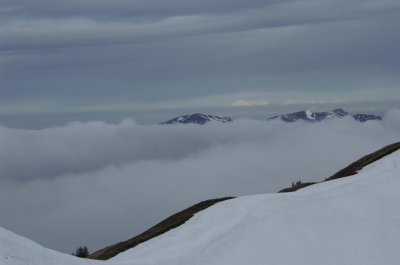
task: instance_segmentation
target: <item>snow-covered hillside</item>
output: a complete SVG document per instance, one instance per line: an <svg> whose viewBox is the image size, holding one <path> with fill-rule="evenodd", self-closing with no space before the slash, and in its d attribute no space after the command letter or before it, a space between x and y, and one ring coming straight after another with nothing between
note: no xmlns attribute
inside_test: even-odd
<svg viewBox="0 0 400 265"><path fill-rule="evenodd" d="M293 193L252 195L221 202L197 214L183 225L164 234L139 245L107 261L92 261L77 258L45 249L30 241L5 230L0 230L0 264L150 264L307 264L400 264L400 150L399 150L365 167L356 175L322 183L308 187Z"/></svg>
<svg viewBox="0 0 400 265"><path fill-rule="evenodd" d="M10 231L0 228L0 265L68 265L78 265L101 264L97 261L82 259L69 255L61 253L45 248L34 242L18 235Z"/></svg>

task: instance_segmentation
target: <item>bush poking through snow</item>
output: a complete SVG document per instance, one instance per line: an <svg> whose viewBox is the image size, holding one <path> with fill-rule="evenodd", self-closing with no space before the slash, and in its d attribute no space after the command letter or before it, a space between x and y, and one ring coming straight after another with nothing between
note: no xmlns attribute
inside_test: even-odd
<svg viewBox="0 0 400 265"><path fill-rule="evenodd" d="M280 191L278 193L292 192L297 191L297 190L317 183L313 182L306 182L304 183L300 180L295 183L296 182L292 182L292 184L290 188L287 188Z"/></svg>
<svg viewBox="0 0 400 265"><path fill-rule="evenodd" d="M85 245L84 247L80 246L76 251L74 255L74 253L71 254L77 257L84 258L88 257L89 256L89 252L87 247Z"/></svg>
<svg viewBox="0 0 400 265"><path fill-rule="evenodd" d="M296 183L292 182L292 186L290 187L294 187L302 184L301 180L297 181Z"/></svg>

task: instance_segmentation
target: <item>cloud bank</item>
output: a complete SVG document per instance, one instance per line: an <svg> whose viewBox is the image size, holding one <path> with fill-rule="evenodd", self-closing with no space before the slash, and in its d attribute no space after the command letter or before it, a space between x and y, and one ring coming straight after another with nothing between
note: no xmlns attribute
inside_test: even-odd
<svg viewBox="0 0 400 265"><path fill-rule="evenodd" d="M250 97L236 97L237 94L255 93L272 104L279 104L294 99L305 103L311 98L328 102L339 98L351 101L399 100L399 51L400 39L399 2L392 0L374 1L370 0L286 1L205 1L195 4L180 0L161 3L157 1L70 1L64 3L47 0L33 2L24 0L8 1L0 0L0 113L45 113L99 110L146 109L151 105L158 108L162 105L170 108L185 107L188 101L196 101L196 108L212 103L212 107L230 106L232 102Z"/></svg>
<svg viewBox="0 0 400 265"><path fill-rule="evenodd" d="M65 126L36 130L11 129L4 126L0 127L0 226L34 240L47 247L68 253L72 252L80 245L86 245L91 252L134 236L172 214L202 200L219 197L274 192L289 186L294 181L320 181L359 158L386 145L400 140L400 109L394 109L385 114L383 121L356 122L350 118L336 119L318 123L297 122L288 124L278 121L239 120L229 124L211 123L204 125L146 126L138 125L131 119L126 119L118 124L108 124L103 122L71 123Z"/></svg>

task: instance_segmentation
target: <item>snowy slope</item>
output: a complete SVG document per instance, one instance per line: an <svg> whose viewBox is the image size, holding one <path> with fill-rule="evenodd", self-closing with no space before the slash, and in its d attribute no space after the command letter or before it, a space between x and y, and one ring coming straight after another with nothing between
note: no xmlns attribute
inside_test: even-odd
<svg viewBox="0 0 400 265"><path fill-rule="evenodd" d="M0 229L0 264L159 264L319 264L399 264L400 257L400 158L400 150L365 167L356 175L314 185L293 193L253 195L221 202L197 214L183 225L116 256L108 261L90 261L55 252L41 247L35 243L5 230Z"/></svg>
<svg viewBox="0 0 400 265"><path fill-rule="evenodd" d="M48 249L47 249L32 241L23 237L17 235L0 227L0 265L27 265L25 264L34 265L64 265L68 264L73 265L86 265L101 264L97 261L87 260L78 258L71 255L64 254Z"/></svg>
<svg viewBox="0 0 400 265"><path fill-rule="evenodd" d="M159 237L118 255L112 260L129 264L338 264L397 264L400 260L400 189L400 150L366 167L357 175L312 186L294 193L257 195L243 197L223 202L207 209L189 220L186 224Z"/></svg>

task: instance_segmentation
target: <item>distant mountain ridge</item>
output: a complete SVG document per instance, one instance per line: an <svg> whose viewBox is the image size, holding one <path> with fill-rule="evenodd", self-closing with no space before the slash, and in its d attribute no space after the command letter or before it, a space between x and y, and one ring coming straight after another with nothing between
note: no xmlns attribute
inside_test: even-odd
<svg viewBox="0 0 400 265"><path fill-rule="evenodd" d="M268 119L269 120L281 120L287 122L294 122L298 120L303 120L311 122L321 121L323 120L335 118L341 118L347 116L351 116L357 121L361 122L365 122L369 120L379 120L383 119L380 116L364 114L359 114L353 115L347 112L340 108L325 112L313 112L309 110L305 110L297 112L276 116ZM196 124L203 125L208 122L213 121L224 122L235 122L231 117L222 117L206 114L197 113L189 115L183 115L161 123L159 123L163 125L168 124L188 124L192 123Z"/></svg>
<svg viewBox="0 0 400 265"><path fill-rule="evenodd" d="M307 110L286 114L273 117L267 120L282 120L286 122L294 122L298 120L303 120L312 122L325 120L326 119L331 119L336 117L341 118L349 115L359 122L365 122L369 120L381 120L381 117L374 115L361 114L353 115L339 108L340 109L335 109L330 111L324 112L314 112Z"/></svg>
<svg viewBox="0 0 400 265"><path fill-rule="evenodd" d="M188 124L193 123L202 125L210 121L228 122L232 122L234 121L232 118L228 117L222 117L205 114L195 113L197 114L186 115L177 117L168 121L160 123L161 124L180 124L178 123L184 124Z"/></svg>

